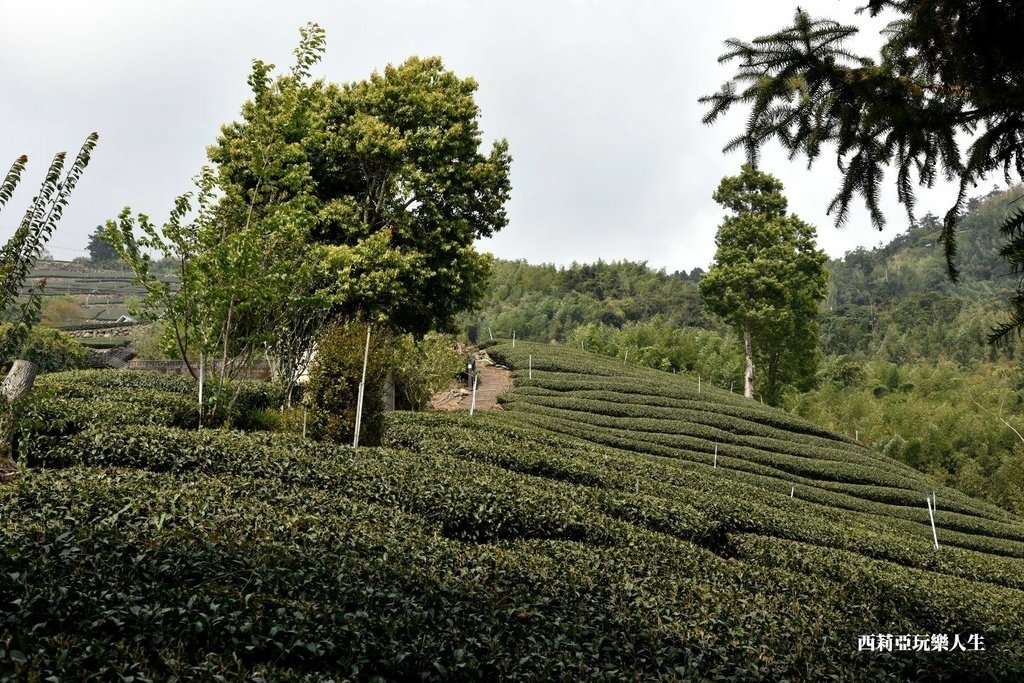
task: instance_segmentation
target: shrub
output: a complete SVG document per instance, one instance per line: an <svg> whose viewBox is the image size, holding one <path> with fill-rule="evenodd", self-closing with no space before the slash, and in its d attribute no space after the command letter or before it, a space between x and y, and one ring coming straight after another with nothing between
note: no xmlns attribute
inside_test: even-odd
<svg viewBox="0 0 1024 683"><path fill-rule="evenodd" d="M58 330L40 327L35 327L29 334L22 348L10 358L0 359L0 365L5 365L16 359L23 359L35 363L41 372L45 373L86 368L89 364L90 355L87 349L71 336Z"/></svg>
<svg viewBox="0 0 1024 683"><path fill-rule="evenodd" d="M454 339L450 336L431 332L418 342L413 340L412 335L404 335L395 339L394 360L394 380L398 396L401 400L400 406L414 410L422 410L433 395L445 388L460 370L464 370L464 357L457 351Z"/></svg>
<svg viewBox="0 0 1024 683"><path fill-rule="evenodd" d="M359 386L361 379L367 327L359 323L348 323L334 326L318 341L316 357L310 369L310 378L305 391L311 409L309 423L310 435L318 439L342 443L349 442L353 439ZM375 329L372 336L362 416L361 443L371 445L379 443L384 409L384 388L388 371L388 335Z"/></svg>

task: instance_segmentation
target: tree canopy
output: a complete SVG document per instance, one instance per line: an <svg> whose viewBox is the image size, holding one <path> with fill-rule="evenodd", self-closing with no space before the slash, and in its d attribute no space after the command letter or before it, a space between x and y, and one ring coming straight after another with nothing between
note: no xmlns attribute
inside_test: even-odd
<svg viewBox="0 0 1024 683"><path fill-rule="evenodd" d="M483 152L478 108L473 98L477 83L446 70L439 58L412 58L398 66L390 66L362 81L342 84L309 81L309 68L316 60L301 61L290 74L273 81L268 75L272 67L256 60L250 80L255 97L243 106L242 120L226 125L208 155L217 167L229 212L259 216L282 197L306 193L314 220L310 239L326 248L321 253L337 280L340 313L386 320L395 328L420 334L449 326L455 313L473 306L483 293L490 265L489 257L474 250L473 240L491 235L508 223L504 206L510 193L508 144L503 138L493 142L488 153ZM266 111L282 112L279 147L267 152L255 142L263 138L261 119ZM323 32L312 25L303 34L316 59L323 47ZM268 159L279 162L277 169L267 173Z"/></svg>
<svg viewBox="0 0 1024 683"><path fill-rule="evenodd" d="M819 303L825 297L828 278L825 254L816 248L814 226L786 213L787 203L778 180L746 163L738 176L724 178L713 196L716 201L731 212L720 225L716 238L717 249L713 265L700 281L698 287L708 310L723 317L743 336L747 364L745 396L754 397L754 364L767 366L766 381L760 384L762 395L771 402L776 402L783 382L813 382L818 331L817 318Z"/></svg>
<svg viewBox="0 0 1024 683"><path fill-rule="evenodd" d="M1024 54L1019 47L1019 34L1024 25L1024 5L1015 0L869 0L864 8L873 17L887 10L899 15L884 30L886 41L877 60L851 52L844 45L859 29L828 19L814 19L798 8L792 26L747 42L731 38L719 62L741 60L735 76L716 94L700 98L710 108L703 121L710 124L737 103L750 108L745 130L725 149L745 148L751 162L756 161L760 145L775 138L794 156L802 152L812 165L827 145L833 145L843 179L830 205L838 226L845 223L855 194L863 197L876 228L886 223L878 202L885 168L895 164L897 197L913 215L916 185L931 187L939 176L960 181L957 199L945 216L942 232L949 276L957 280L955 228L970 189L991 172L1001 171L1009 184L1013 174L1024 177ZM1024 239L1017 239L1010 263L1018 268L1024 261ZM1012 330L1024 325L1024 296L1019 296ZM1024 215L1018 214L1015 224L1004 226L1008 234L1019 237L1024 224ZM965 149L961 144L962 135L973 139Z"/></svg>
<svg viewBox="0 0 1024 683"><path fill-rule="evenodd" d="M90 236L86 248L89 254L89 259L92 264L97 265L109 265L113 263L120 263L120 258L115 248L107 241L102 238L103 232L106 226L98 225Z"/></svg>
<svg viewBox="0 0 1024 683"><path fill-rule="evenodd" d="M488 156L480 152L479 112L472 98L477 83L446 71L439 59L413 59L357 83L337 84L311 80L311 70L325 51L325 33L312 23L304 28L293 67L282 75L272 78L274 66L255 59L248 82L254 96L242 105L241 120L223 126L216 144L207 149L212 164L197 176L196 191L177 198L170 220L159 231L144 214L133 217L129 208L107 226L106 235L149 291L145 304L150 315L164 317L183 358L219 356L222 375L228 365L265 351L272 360L277 376L292 383L308 361L312 343L330 320L359 318L418 335L451 325L454 315L476 303L486 283L491 258L474 250L473 240L493 234L507 223L504 208L509 192L507 143L496 140ZM177 288L154 276L147 250L154 250L179 267Z"/></svg>

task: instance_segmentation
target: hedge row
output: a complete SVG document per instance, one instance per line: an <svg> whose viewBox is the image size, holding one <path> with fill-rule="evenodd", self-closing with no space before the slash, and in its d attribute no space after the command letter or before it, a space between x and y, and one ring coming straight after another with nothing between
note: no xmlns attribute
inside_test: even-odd
<svg viewBox="0 0 1024 683"><path fill-rule="evenodd" d="M793 500L781 492L781 483L775 491L766 488L763 477L736 472L724 473L675 460L658 458L552 436L521 420L517 413L490 413L474 416L393 414L389 419L385 440L390 445L421 452L450 454L471 462L486 462L513 471L571 482L580 486L640 494L646 506L681 504L699 511L703 518L719 523L703 545L728 553L728 534L749 531L848 550L913 567L1024 589L1023 563L1016 559L991 555L946 545L947 529L940 530L944 546L937 554L931 547L931 528L900 520L890 515L866 514L805 500L805 488ZM592 506L600 505L585 491L579 490L576 497ZM662 531L667 527L645 526Z"/></svg>
<svg viewBox="0 0 1024 683"><path fill-rule="evenodd" d="M621 425L635 431L671 434L684 434L712 438L720 442L747 445L769 451L814 459L853 462L900 473L908 471L906 466L866 449L842 442L826 441L817 438L801 439L786 431L711 411L707 409L653 407L640 403L625 403L620 396L609 394L603 399L580 396L579 392L545 395L515 392L506 398L505 403L518 402L586 413L590 422L612 426Z"/></svg>
<svg viewBox="0 0 1024 683"><path fill-rule="evenodd" d="M875 475L874 470L865 470L862 463L850 464L841 459L841 452L828 459L816 459L770 450L771 444L748 438L719 438L728 435L718 430L713 431L681 421L674 421L665 427L677 429L675 433L647 431L636 426L646 420L625 418L607 418L577 409L538 406L528 400L511 402L509 406L535 414L552 416L587 425L576 434L582 436L583 429L593 434L592 438L600 441L602 434L624 436L629 433L637 444L648 443L672 447L693 454L712 452L717 444L722 467L728 467L737 459L764 465L780 470L783 477L795 483L814 488L821 486L828 488L834 477L842 485L840 494L820 494L815 500L829 504L839 503L841 507L884 514L894 514L928 525L929 519L923 501L930 482L923 482L916 491L905 488L909 484L891 472L879 480L865 483L862 477ZM944 495L943 522L960 531L985 534L1024 542L1024 527L977 516L973 508L953 498L946 502ZM875 498L858 499L865 493L875 493ZM606 427L614 431L592 430L591 427ZM877 497L888 498L883 503Z"/></svg>
<svg viewBox="0 0 1024 683"><path fill-rule="evenodd" d="M74 433L96 424L153 425L187 428L197 428L199 421L196 383L189 378L153 372L133 372L102 370L84 370L41 375L35 389L18 408L22 420L21 431L30 434L64 435ZM221 413L216 424L249 425L255 412L279 407L284 402L284 389L275 383L239 379L230 386L234 399L230 414Z"/></svg>
<svg viewBox="0 0 1024 683"><path fill-rule="evenodd" d="M628 680L666 678L737 680L849 677L872 680L925 677L938 680L1012 678L1022 672L1015 648L1023 635L1017 614L993 608L1011 604L1021 593L978 584L973 594L991 613L957 598L964 584L939 576L910 611L900 599L874 600L877 584L862 577L809 576L785 567L722 560L674 537L625 525L611 543L512 538L491 543L465 542L437 533L438 527L402 510L409 494L397 494L393 505L355 500L324 484L302 485L299 481L74 467L29 475L20 486L0 493L0 515L12 521L0 542L0 592L13 597L0 605L5 631L0 669L10 680L134 676L136 680L207 677L276 680L351 678L495 680L500 678ZM855 650L856 635L884 629L914 633L932 630L939 605L945 619L986 633L989 650L983 660L957 654L866 657ZM892 583L908 580L905 568L892 567Z"/></svg>

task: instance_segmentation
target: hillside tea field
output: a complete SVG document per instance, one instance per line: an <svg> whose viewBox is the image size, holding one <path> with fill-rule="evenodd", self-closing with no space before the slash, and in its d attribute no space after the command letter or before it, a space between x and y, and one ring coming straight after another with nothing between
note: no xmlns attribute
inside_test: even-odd
<svg viewBox="0 0 1024 683"><path fill-rule="evenodd" d="M390 415L383 447L354 450L280 434L197 428L190 382L156 375L85 372L43 375L22 417L21 451L28 467L22 480L1 490L0 679L5 680L696 680L1024 680L1024 520L933 483L917 471L780 411L676 377L554 345L495 343L488 352L513 369L518 388L505 396L503 412ZM860 635L981 636L981 650L859 652ZM234 424L246 426L246 414L273 407L280 397L267 385L244 384ZM940 550L935 550L924 496L935 492Z"/></svg>

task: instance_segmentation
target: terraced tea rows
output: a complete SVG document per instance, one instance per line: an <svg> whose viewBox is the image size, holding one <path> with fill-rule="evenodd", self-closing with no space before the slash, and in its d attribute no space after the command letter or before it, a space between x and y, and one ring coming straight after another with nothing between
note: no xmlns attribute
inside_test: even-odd
<svg viewBox="0 0 1024 683"><path fill-rule="evenodd" d="M936 553L917 501L930 486L927 479L859 446L780 413L725 395L688 396L685 380L605 364L589 375L587 358L563 349L518 344L490 349L518 368L520 351L533 355L533 383L521 369L504 411L474 414L392 414L383 447L354 450L286 435L196 428L190 383L175 377L93 372L46 375L24 410L20 439L27 470L21 483L0 491L0 615L6 634L0 644L0 679L414 680L1015 680L1024 676L1024 566L1020 519L939 488L944 546ZM984 652L859 652L859 634L982 634ZM264 385L246 383L239 398L243 411L264 409L279 399ZM661 401L649 414L639 396Z"/></svg>
<svg viewBox="0 0 1024 683"><path fill-rule="evenodd" d="M719 468L724 477L757 485L769 491L826 507L874 515L872 524L896 528L930 542L931 529L925 498L934 492L941 507L936 514L943 544L1024 558L1024 524L1010 513L937 485L920 472L839 436L829 434L797 418L717 389L704 387L678 376L629 366L604 358L557 347L519 342L514 350L508 343L492 346L488 353L514 368L518 389L504 397L505 408L535 426L600 445L673 460L688 467ZM532 356L532 372L522 371Z"/></svg>

